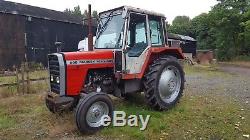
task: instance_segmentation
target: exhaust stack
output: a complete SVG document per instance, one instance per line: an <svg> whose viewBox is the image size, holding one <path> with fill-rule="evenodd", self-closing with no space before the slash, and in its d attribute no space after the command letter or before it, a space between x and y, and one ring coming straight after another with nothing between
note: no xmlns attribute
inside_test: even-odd
<svg viewBox="0 0 250 140"><path fill-rule="evenodd" d="M92 19L91 12L92 14L91 9L91 4L89 4L88 7L88 51L93 51L93 40L92 25Z"/></svg>

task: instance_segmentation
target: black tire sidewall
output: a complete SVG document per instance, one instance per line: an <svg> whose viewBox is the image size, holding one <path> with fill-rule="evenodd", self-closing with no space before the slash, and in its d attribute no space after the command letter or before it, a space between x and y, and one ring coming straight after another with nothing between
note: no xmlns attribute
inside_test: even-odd
<svg viewBox="0 0 250 140"><path fill-rule="evenodd" d="M160 68L157 74L155 85L155 87L156 87L154 92L156 96L157 102L160 103L160 106L165 108L168 108L174 106L178 101L182 95L182 94L184 87L184 73L183 69L179 63L178 64L178 60L174 60L171 58L165 62ZM176 98L173 102L169 103L164 102L161 98L160 95L158 88L160 78L163 71L167 66L171 66L171 65L177 68L180 74L181 80L181 85L180 90L177 97Z"/></svg>
<svg viewBox="0 0 250 140"><path fill-rule="evenodd" d="M114 109L112 101L109 96L103 93L91 93L87 95L88 96L80 100L78 105L76 109L76 115L75 113L76 123L78 128L81 133L90 134L92 134L98 131L103 128L103 126L97 127L93 127L89 126L86 120L86 116L89 109L95 102L101 101L107 104L109 109L109 115L111 118L112 121L113 111Z"/></svg>

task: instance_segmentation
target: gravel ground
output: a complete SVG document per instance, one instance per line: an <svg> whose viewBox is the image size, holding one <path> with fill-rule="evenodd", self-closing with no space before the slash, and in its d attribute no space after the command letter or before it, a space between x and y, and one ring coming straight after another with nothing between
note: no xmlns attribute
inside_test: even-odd
<svg viewBox="0 0 250 140"><path fill-rule="evenodd" d="M225 72L227 72L233 74L239 75L242 76L246 76L250 77L250 68L235 66L237 65L233 66L235 65L227 65L223 64L219 66L219 69Z"/></svg>
<svg viewBox="0 0 250 140"><path fill-rule="evenodd" d="M222 65L218 67L218 71L209 72L205 71L201 71L198 73L190 73L186 75L186 87L187 89L192 91L192 94L212 94L221 95L231 99L250 109L250 69L232 66L222 66Z"/></svg>

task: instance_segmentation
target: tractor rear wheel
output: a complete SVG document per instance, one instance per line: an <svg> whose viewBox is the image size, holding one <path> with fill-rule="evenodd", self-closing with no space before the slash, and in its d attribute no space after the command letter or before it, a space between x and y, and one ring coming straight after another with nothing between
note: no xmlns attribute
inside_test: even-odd
<svg viewBox="0 0 250 140"><path fill-rule="evenodd" d="M112 101L108 95L104 93L94 93L87 94L84 98L80 100L78 106L77 106L75 115L76 121L77 126L80 132L86 134L92 134L98 131L103 128L102 122L102 118L104 115L108 115L111 119L112 117L114 108L113 105Z"/></svg>
<svg viewBox="0 0 250 140"><path fill-rule="evenodd" d="M182 95L184 87L184 72L182 66L179 64L178 59L172 56L166 56L160 58L156 60L151 64L147 73L144 78L145 96L146 100L150 106L157 110L164 110L169 109L175 105L179 100Z"/></svg>

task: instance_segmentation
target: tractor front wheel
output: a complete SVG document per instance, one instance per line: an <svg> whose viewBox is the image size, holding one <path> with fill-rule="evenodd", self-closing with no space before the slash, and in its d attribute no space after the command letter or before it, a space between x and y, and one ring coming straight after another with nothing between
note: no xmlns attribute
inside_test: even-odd
<svg viewBox="0 0 250 140"><path fill-rule="evenodd" d="M172 56L166 56L156 60L151 64L147 73L144 78L145 95L146 99L146 100L150 106L157 110L164 110L169 109L176 104L182 95L184 87L184 72L182 66L179 64L178 59Z"/></svg>
<svg viewBox="0 0 250 140"><path fill-rule="evenodd" d="M78 105L76 109L76 115L75 113L76 123L78 128L81 133L88 134L92 134L98 131L103 128L102 123L102 118L104 115L108 115L111 119L112 117L114 108L113 105L112 101L108 95L104 93L94 93L96 92L88 94L84 97L84 98L80 100Z"/></svg>

